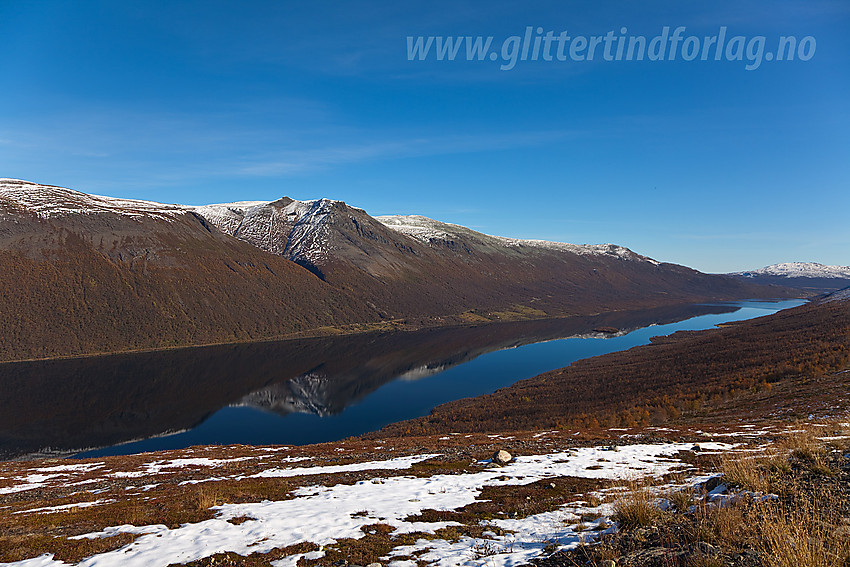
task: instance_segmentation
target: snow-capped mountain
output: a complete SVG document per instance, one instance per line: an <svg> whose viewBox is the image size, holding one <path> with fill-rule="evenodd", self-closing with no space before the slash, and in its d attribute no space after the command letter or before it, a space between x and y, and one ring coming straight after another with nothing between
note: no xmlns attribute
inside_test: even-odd
<svg viewBox="0 0 850 567"><path fill-rule="evenodd" d="M809 262L791 262L775 264L756 270L732 273L728 275L738 278L756 282L822 291L837 290L850 284L850 266L831 266Z"/></svg>
<svg viewBox="0 0 850 567"><path fill-rule="evenodd" d="M829 278L850 279L850 267L846 266L829 266L818 263L806 262L790 262L771 265L760 269L746 272L739 272L733 275L739 275L748 277L767 276L797 277L816 278Z"/></svg>
<svg viewBox="0 0 850 567"><path fill-rule="evenodd" d="M617 245L578 245L488 236L463 227L416 216L371 217L364 210L333 200L298 201L284 197L272 202L247 201L197 207L95 196L68 189L0 178L0 290L0 359L46 356L266 338L321 328L366 324L442 325L577 315L695 301L775 296L779 293L736 278L704 274L681 266L658 262Z"/></svg>
<svg viewBox="0 0 850 567"><path fill-rule="evenodd" d="M567 252L579 255L605 255L625 260L642 261L658 264L655 260L635 253L624 247L612 244L590 245L579 245L539 240L518 239L487 235L473 231L460 225L440 222L420 215L387 215L374 218L394 230L428 244L442 244L463 238L472 239L497 247L535 247L548 250Z"/></svg>
<svg viewBox="0 0 850 567"><path fill-rule="evenodd" d="M328 218L332 208L343 203L323 199L308 201L298 201L286 198L273 202L243 202L208 205L192 209L225 233L251 243L268 252L283 255L294 261L301 261L318 264L327 258L328 246Z"/></svg>

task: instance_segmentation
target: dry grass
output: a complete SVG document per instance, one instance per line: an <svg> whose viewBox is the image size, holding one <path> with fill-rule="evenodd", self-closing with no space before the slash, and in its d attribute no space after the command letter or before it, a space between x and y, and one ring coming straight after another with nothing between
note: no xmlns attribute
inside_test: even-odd
<svg viewBox="0 0 850 567"><path fill-rule="evenodd" d="M729 483L751 491L767 493L775 489L777 485L777 480L781 475L790 471L786 452L770 447L759 453L726 452L722 455L719 462L718 469Z"/></svg>
<svg viewBox="0 0 850 567"><path fill-rule="evenodd" d="M197 491L197 504L199 510L207 510L211 507L224 504L224 501L218 491L213 487L206 484L200 484Z"/></svg>
<svg viewBox="0 0 850 567"><path fill-rule="evenodd" d="M685 489L679 490L672 491L665 496L675 506L676 512L685 513L695 504L695 495L692 489Z"/></svg>
<svg viewBox="0 0 850 567"><path fill-rule="evenodd" d="M841 529L839 512L841 504L835 491L820 490L815 494L796 499L793 506L789 507L773 502L759 504L757 529L760 536L754 541L768 567L843 567L850 559L850 548L846 528Z"/></svg>
<svg viewBox="0 0 850 567"><path fill-rule="evenodd" d="M792 457L796 459L806 468L815 473L827 476L833 476L834 472L827 466L826 461L828 454L827 445L816 437L822 431L815 432L810 428L805 430L797 431L787 437L784 441L784 445Z"/></svg>
<svg viewBox="0 0 850 567"><path fill-rule="evenodd" d="M739 549L746 543L753 534L743 508L739 506L731 506L723 507L709 506L706 501L701 499L696 504L691 531L691 539L695 542L704 542L716 545L723 545Z"/></svg>
<svg viewBox="0 0 850 567"><path fill-rule="evenodd" d="M689 558L685 564L685 567L726 567L726 565L722 559L709 556L701 555Z"/></svg>
<svg viewBox="0 0 850 567"><path fill-rule="evenodd" d="M636 482L628 484L628 489L617 496L614 502L614 513L613 518L622 528L627 529L638 527L646 527L652 525L661 519L664 513L659 509L656 502L657 498L650 487Z"/></svg>

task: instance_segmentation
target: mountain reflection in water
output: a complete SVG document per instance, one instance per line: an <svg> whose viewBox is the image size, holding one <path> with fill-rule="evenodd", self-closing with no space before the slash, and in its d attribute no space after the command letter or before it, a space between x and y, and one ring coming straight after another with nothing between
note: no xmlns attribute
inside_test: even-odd
<svg viewBox="0 0 850 567"><path fill-rule="evenodd" d="M59 360L0 364L0 456L7 459L47 451L68 454L84 448L112 447L85 455L129 453L203 443L305 443L334 440L381 427L390 422L425 414L435 405L461 397L483 394L543 371L571 363L574 359L635 346L625 343L537 363L552 367L506 367L504 372L483 372L437 384L441 377L483 354L567 337L588 336L597 338L653 325L665 324L711 314L727 314L739 311L741 304L693 305L583 317L404 332L380 332L346 336L215 346ZM404 388L419 388L410 400L400 394ZM217 432L199 433L206 421ZM432 380L439 391L423 395ZM397 391L381 387L396 380ZM375 407L361 404L371 394ZM189 431L162 439L165 433ZM789 307L789 302L765 305ZM351 407L361 403L360 415Z"/></svg>

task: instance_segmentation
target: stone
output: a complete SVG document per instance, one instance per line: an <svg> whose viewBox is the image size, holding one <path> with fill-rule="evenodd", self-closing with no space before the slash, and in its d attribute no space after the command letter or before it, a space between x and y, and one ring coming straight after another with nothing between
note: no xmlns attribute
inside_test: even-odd
<svg viewBox="0 0 850 567"><path fill-rule="evenodd" d="M507 464L513 460L512 455L508 452L504 450L498 450L493 454L492 459L493 463L501 466Z"/></svg>
<svg viewBox="0 0 850 567"><path fill-rule="evenodd" d="M716 476L709 479L699 487L707 492L710 492L714 490L723 483L722 481L722 477Z"/></svg>

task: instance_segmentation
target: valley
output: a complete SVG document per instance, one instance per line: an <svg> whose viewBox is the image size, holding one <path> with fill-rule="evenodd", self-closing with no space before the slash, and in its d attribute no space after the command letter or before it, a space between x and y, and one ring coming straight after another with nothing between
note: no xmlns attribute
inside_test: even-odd
<svg viewBox="0 0 850 567"><path fill-rule="evenodd" d="M706 274L678 265L659 262L614 245L573 245L491 237L460 227L417 217L390 217L384 223L345 203L323 200L299 203L285 198L275 202L188 207L93 196L73 190L7 179L0 182L0 360L24 360L263 340L299 335L400 328L406 329L573 316L700 302L799 296L800 292L783 286L760 285L726 276Z"/></svg>

